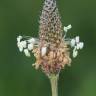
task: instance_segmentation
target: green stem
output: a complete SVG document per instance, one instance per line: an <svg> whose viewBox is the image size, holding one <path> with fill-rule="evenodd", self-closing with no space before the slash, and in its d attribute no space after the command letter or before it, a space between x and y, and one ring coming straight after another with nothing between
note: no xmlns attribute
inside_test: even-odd
<svg viewBox="0 0 96 96"><path fill-rule="evenodd" d="M48 78L50 78L51 87L52 91L52 96L58 96L58 83L59 75L52 75Z"/></svg>

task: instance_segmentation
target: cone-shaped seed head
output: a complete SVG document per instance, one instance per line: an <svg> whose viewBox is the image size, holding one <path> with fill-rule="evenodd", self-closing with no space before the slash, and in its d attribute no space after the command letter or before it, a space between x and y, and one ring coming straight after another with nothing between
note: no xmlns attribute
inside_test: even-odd
<svg viewBox="0 0 96 96"><path fill-rule="evenodd" d="M40 43L39 48L38 47L35 51L34 49L35 54L37 61L36 59L35 67L38 68L40 67L47 75L54 74L58 74L63 67L64 69L65 64L69 64L71 61L70 57L69 59L69 54L67 46L64 41L62 37L63 30L62 29L62 23L61 23L59 14L58 9L56 6L56 0L45 0L41 16L40 17L39 34Z"/></svg>
<svg viewBox="0 0 96 96"><path fill-rule="evenodd" d="M60 43L62 34L62 23L61 23L59 14L58 9L56 6L56 0L45 0L41 16L40 17L40 27L39 25L40 31L39 29L40 33L39 31L40 37L41 42L47 43L45 42L50 43L56 43L56 42Z"/></svg>

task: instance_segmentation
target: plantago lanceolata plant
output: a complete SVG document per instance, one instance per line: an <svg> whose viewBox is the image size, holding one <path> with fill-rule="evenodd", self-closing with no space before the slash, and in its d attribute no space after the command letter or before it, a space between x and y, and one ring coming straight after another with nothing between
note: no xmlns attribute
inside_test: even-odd
<svg viewBox="0 0 96 96"><path fill-rule="evenodd" d="M78 50L82 49L84 45L84 43L79 41L79 36L77 36L74 38L67 38L67 34L68 30L72 28L71 24L66 27L63 28L62 25L61 20L58 9L56 5L56 0L45 0L41 16L40 15L39 28L39 38L36 38L28 36L18 36L17 39L17 45L20 51L20 52L24 52L27 57L28 57L32 56L30 55L31 51L34 55L36 59L36 62L31 66L33 66L37 69L41 69L48 77L50 79L52 90L52 96L58 96L58 92L57 85L58 80L60 71L65 68L65 64L66 65L70 66L72 59L71 61L70 55L71 47L73 50L73 57L75 58L78 54Z"/></svg>

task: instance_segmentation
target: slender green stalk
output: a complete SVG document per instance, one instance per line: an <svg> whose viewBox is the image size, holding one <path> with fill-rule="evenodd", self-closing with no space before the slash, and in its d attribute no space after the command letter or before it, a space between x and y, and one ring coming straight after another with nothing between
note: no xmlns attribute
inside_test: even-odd
<svg viewBox="0 0 96 96"><path fill-rule="evenodd" d="M58 96L58 83L59 75L54 75L50 76L49 80L50 78L50 80L52 92L52 96Z"/></svg>

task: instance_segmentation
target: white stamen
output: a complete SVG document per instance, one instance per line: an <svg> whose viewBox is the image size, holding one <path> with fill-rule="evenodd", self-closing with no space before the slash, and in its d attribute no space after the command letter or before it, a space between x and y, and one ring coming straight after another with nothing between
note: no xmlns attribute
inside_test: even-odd
<svg viewBox="0 0 96 96"><path fill-rule="evenodd" d="M22 38L22 36L18 36L17 39L17 43L18 41L19 43Z"/></svg>
<svg viewBox="0 0 96 96"><path fill-rule="evenodd" d="M47 51L47 47L42 47L41 52L41 56L44 56L45 55Z"/></svg>
<svg viewBox="0 0 96 96"><path fill-rule="evenodd" d="M71 47L74 47L75 45L75 39L72 39L71 42Z"/></svg>
<svg viewBox="0 0 96 96"><path fill-rule="evenodd" d="M76 43L79 43L79 36L76 36L75 40L76 38Z"/></svg>
<svg viewBox="0 0 96 96"><path fill-rule="evenodd" d="M76 47L77 49L78 50L83 48L84 47L84 43L83 42L79 42L81 43L78 43Z"/></svg>
<svg viewBox="0 0 96 96"><path fill-rule="evenodd" d="M73 58L76 58L78 54L78 51L77 50L73 50Z"/></svg>
<svg viewBox="0 0 96 96"><path fill-rule="evenodd" d="M27 57L30 57L30 53L29 53L28 49L24 49L24 52Z"/></svg>
<svg viewBox="0 0 96 96"><path fill-rule="evenodd" d="M35 38L32 38L28 40L29 43L33 43L33 45L36 41Z"/></svg>
<svg viewBox="0 0 96 96"><path fill-rule="evenodd" d="M32 50L34 45L31 43L29 44L28 45L28 50L32 51L30 50Z"/></svg>
<svg viewBox="0 0 96 96"><path fill-rule="evenodd" d="M72 27L71 23L70 25L67 26L68 29L71 29Z"/></svg>
<svg viewBox="0 0 96 96"><path fill-rule="evenodd" d="M76 47L78 51L80 48L80 43L78 43Z"/></svg>
<svg viewBox="0 0 96 96"><path fill-rule="evenodd" d="M25 49L26 47L27 42L25 41L20 41L22 42L18 41L17 44L18 47L20 52L22 52L24 47Z"/></svg>
<svg viewBox="0 0 96 96"><path fill-rule="evenodd" d="M20 47L19 50L21 53L23 51L23 47Z"/></svg>
<svg viewBox="0 0 96 96"><path fill-rule="evenodd" d="M20 46L20 42L17 42L18 49Z"/></svg>
<svg viewBox="0 0 96 96"><path fill-rule="evenodd" d="M71 24L66 27L64 25L64 31L66 32L73 27L72 26Z"/></svg>
<svg viewBox="0 0 96 96"><path fill-rule="evenodd" d="M68 31L67 27L64 26L64 31L67 32Z"/></svg>
<svg viewBox="0 0 96 96"><path fill-rule="evenodd" d="M17 42L17 46L18 46L20 52L24 51L23 50L23 45L22 47L21 42Z"/></svg>
<svg viewBox="0 0 96 96"><path fill-rule="evenodd" d="M26 48L27 41L26 43L26 41L22 41L20 42L22 47L25 48Z"/></svg>
<svg viewBox="0 0 96 96"><path fill-rule="evenodd" d="M81 41L79 44L80 49L83 49L84 45L83 41L82 43Z"/></svg>

